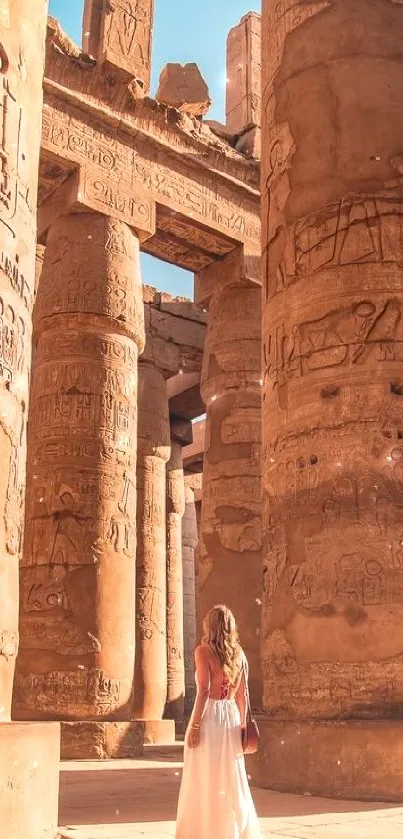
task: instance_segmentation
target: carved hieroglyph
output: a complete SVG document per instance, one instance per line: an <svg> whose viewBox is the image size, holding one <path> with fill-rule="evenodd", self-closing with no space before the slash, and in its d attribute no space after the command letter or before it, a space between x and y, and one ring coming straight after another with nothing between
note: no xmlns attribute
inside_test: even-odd
<svg viewBox="0 0 403 839"><path fill-rule="evenodd" d="M261 412L260 311L260 288L234 285L217 291L210 301L202 375L202 393L207 415L203 481L201 533L198 584L198 608L200 618L217 602L225 602L233 609L239 625L242 641L250 662L251 682L251 696L255 704L260 698L259 632L260 620L261 566L260 482Z"/></svg>
<svg viewBox="0 0 403 839"><path fill-rule="evenodd" d="M35 309L35 367L33 373L29 424L26 532L21 573L20 631L21 639L16 678L15 711L20 718L126 718L132 691L135 646L135 550L137 415L137 358L144 345L144 317L137 236L124 223L89 212L62 218L50 228Z"/></svg>
<svg viewBox="0 0 403 839"><path fill-rule="evenodd" d="M334 717L376 717L400 715L403 704L403 372L403 281L402 270L403 192L403 5L389 0L275 3L263 3L264 137L262 158L264 273L264 446L263 453L264 589L263 634L264 707L271 716Z"/></svg>
<svg viewBox="0 0 403 839"><path fill-rule="evenodd" d="M185 484L185 510L182 522L182 550L183 572L183 610L184 644L185 686L185 716L189 715L193 706L193 702L195 697L194 652L196 644L196 602L195 579L195 552L198 542L195 496L194 489Z"/></svg>
<svg viewBox="0 0 403 839"><path fill-rule="evenodd" d="M83 26L83 48L99 60L105 60L126 71L143 82L146 93L150 87L152 33L154 0L85 0Z"/></svg>
<svg viewBox="0 0 403 839"><path fill-rule="evenodd" d="M133 714L133 719L157 720L162 718L167 696L166 567L166 464L170 456L170 435L167 387L163 376L153 364L142 362L139 366L138 412L137 519L136 600L136 657Z"/></svg>
<svg viewBox="0 0 403 839"><path fill-rule="evenodd" d="M182 451L182 446L172 438L171 445L171 453L167 468L167 500L166 514L167 528L167 552L166 556L167 568L167 699L165 716L170 719L182 719L184 712L185 679L184 662L183 586L182 547L182 520L185 510L185 493Z"/></svg>
<svg viewBox="0 0 403 839"><path fill-rule="evenodd" d="M0 421L0 507L2 511L0 530L0 721L9 719L14 671L18 642L18 563L22 541L23 499L25 476L28 379L31 355L31 314L33 302L35 270L36 210L39 153L41 130L42 81L47 3L37 3L33 9L29 0L17 0L13 3L1 1L0 6L0 249L0 384L1 398Z"/></svg>

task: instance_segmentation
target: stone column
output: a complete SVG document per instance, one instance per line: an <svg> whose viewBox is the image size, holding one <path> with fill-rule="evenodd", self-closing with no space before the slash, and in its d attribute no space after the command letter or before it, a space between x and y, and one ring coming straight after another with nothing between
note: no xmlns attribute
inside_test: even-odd
<svg viewBox="0 0 403 839"><path fill-rule="evenodd" d="M36 210L41 129L42 83L47 2L33 4L28 0L16 0L12 3L0 0L1 59L0 78L0 328L0 504L1 514L0 537L0 807L8 836L28 836L32 839L55 835L57 822L59 726L23 726L10 722L13 681L18 643L18 573L22 544L29 370L31 361L31 319L35 279Z"/></svg>
<svg viewBox="0 0 403 839"><path fill-rule="evenodd" d="M272 721L262 727L264 739L260 757L260 781L278 788L352 797L398 797L402 782L403 729L401 725L403 702L403 558L402 543L403 441L402 415L403 309L402 239L403 107L403 6L386 0L326 3L295 3L290 11L266 0L263 4L263 148L262 152L264 275L263 335L265 360L263 470L264 474L265 572L263 629L264 706ZM380 746L396 727L387 749Z"/></svg>
<svg viewBox="0 0 403 839"><path fill-rule="evenodd" d="M194 489L189 485L185 477L185 510L182 522L182 551L183 573L183 612L184 646L185 684L185 718L190 715L195 697L195 679L194 652L196 645L196 600L195 577L195 552L198 541L195 495Z"/></svg>
<svg viewBox="0 0 403 839"><path fill-rule="evenodd" d="M171 453L167 468L167 505L166 509L167 535L167 699L165 711L165 716L169 719L182 720L184 715L185 680L184 657L183 590L182 543L182 520L185 510L185 492L182 450L182 445L172 437L171 442Z"/></svg>
<svg viewBox="0 0 403 839"><path fill-rule="evenodd" d="M259 644L261 573L260 470L261 387L260 358L260 287L234 284L216 290L210 298L206 340L204 353L201 388L207 414L202 499L202 515L198 583L198 613L201 618L217 602L224 602L234 611L239 627L242 641L250 662L251 699L255 705L260 703L260 682Z"/></svg>
<svg viewBox="0 0 403 839"><path fill-rule="evenodd" d="M139 412L137 481L138 489L137 514L137 578L136 661L134 687L133 718L150 722L150 737L152 737L152 722L158 723L162 720L167 696L166 565L166 465L170 456L170 434L167 391L166 383L161 373L152 363L142 362L139 367L139 385L138 408Z"/></svg>
<svg viewBox="0 0 403 839"><path fill-rule="evenodd" d="M90 212L60 218L50 229L35 310L36 358L32 381L28 452L28 483L25 546L21 569L20 646L14 708L20 718L79 720L130 720L135 648L135 600L137 401L137 361L144 344L144 319L137 235L122 222Z"/></svg>

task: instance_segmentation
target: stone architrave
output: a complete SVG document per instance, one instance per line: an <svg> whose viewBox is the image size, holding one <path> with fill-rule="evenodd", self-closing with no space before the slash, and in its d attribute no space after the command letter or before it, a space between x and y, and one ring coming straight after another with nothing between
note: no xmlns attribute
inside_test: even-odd
<svg viewBox="0 0 403 839"><path fill-rule="evenodd" d="M167 579L167 699L165 711L165 716L170 719L183 720L184 712L185 680L184 649L183 569L182 562L182 521L185 511L185 490L182 451L182 446L177 440L171 439L171 452L167 467L166 527L167 541L166 569Z"/></svg>
<svg viewBox="0 0 403 839"><path fill-rule="evenodd" d="M122 69L143 82L146 94L149 90L151 71L151 58L154 0L85 0L83 22L83 47L85 51L92 55L100 61L106 61Z"/></svg>
<svg viewBox="0 0 403 839"><path fill-rule="evenodd" d="M21 642L16 675L15 712L20 718L79 720L129 720L135 649L136 454L137 450L137 359L144 346L144 318L137 234L122 222L90 212L61 217L50 229L35 310L35 367L32 381L28 449L28 480L25 543L20 573L21 588L20 623Z"/></svg>
<svg viewBox="0 0 403 839"><path fill-rule="evenodd" d="M263 420L264 564L263 644L264 710L271 716L263 730L260 779L266 784L324 794L368 797L380 785L390 751L368 762L368 743L379 738L383 720L403 717L403 546L402 511L403 475L403 277L402 273L403 175L403 6L399 0L362 0L358 2L298 2L289 7L263 0L263 151L262 156L264 394ZM402 746L402 726L396 725L396 750Z"/></svg>
<svg viewBox="0 0 403 839"><path fill-rule="evenodd" d="M217 602L225 602L234 611L250 666L250 686L252 703L257 706L260 701L259 629L260 625L261 567L260 475L261 403L260 312L260 287L236 284L216 289L210 300L201 384L201 391L207 414L202 496L202 511L198 582L198 617L202 620L206 612Z"/></svg>
<svg viewBox="0 0 403 839"><path fill-rule="evenodd" d="M196 600L195 577L195 552L198 542L197 522L194 489L188 485L185 477L185 510L182 522L182 551L183 573L183 612L184 646L185 684L185 717L190 715L195 697L195 677L194 652L196 645Z"/></svg>
<svg viewBox="0 0 403 839"><path fill-rule="evenodd" d="M140 362L139 369L138 409L137 517L136 600L136 658L132 715L134 719L149 721L162 720L167 696L166 546L166 465L170 456L170 434L167 387L161 372L152 363Z"/></svg>

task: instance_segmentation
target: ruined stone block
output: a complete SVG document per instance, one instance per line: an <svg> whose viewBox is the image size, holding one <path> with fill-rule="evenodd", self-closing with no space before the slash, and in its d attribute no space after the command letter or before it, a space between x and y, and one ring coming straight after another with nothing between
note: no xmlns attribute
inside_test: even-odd
<svg viewBox="0 0 403 839"><path fill-rule="evenodd" d="M168 63L161 73L159 83L159 87L156 96L157 100L165 104L196 116L201 116L207 113L211 104L208 88L196 63L191 63L184 65L177 63Z"/></svg>

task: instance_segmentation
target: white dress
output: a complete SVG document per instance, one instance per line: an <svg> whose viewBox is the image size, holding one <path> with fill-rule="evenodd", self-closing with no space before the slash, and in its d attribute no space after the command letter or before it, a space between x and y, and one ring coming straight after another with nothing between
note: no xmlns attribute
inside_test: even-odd
<svg viewBox="0 0 403 839"><path fill-rule="evenodd" d="M175 839L260 839L261 835L259 824L248 782L241 742L241 723L239 709L234 699L208 700L204 713L200 733L200 743L195 749L189 749L185 742L184 765L178 807Z"/></svg>

